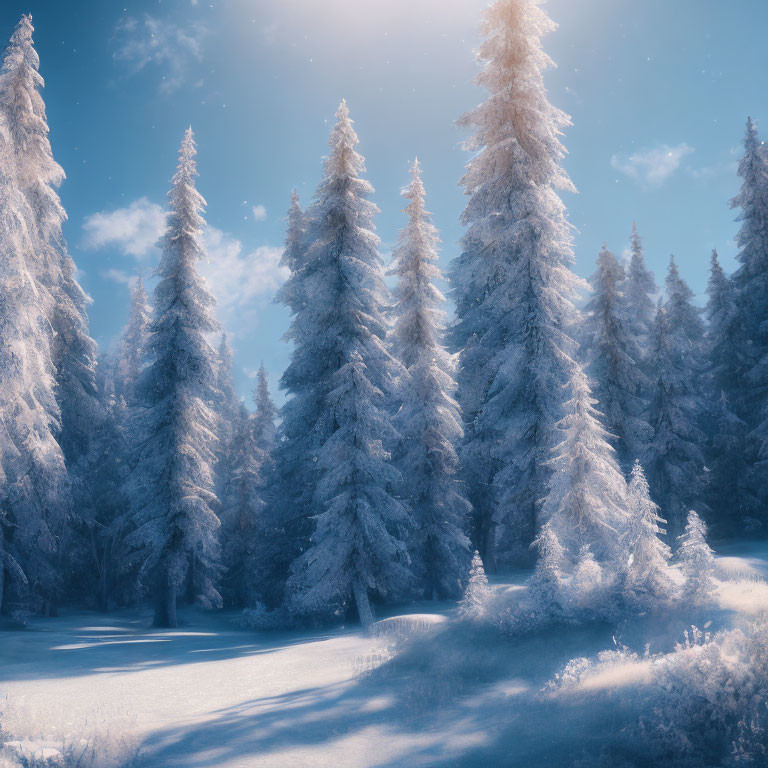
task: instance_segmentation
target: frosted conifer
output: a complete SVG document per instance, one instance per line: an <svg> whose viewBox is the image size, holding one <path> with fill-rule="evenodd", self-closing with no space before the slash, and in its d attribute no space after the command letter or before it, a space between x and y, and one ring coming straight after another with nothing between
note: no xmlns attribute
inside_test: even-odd
<svg viewBox="0 0 768 768"><path fill-rule="evenodd" d="M688 514L686 526L683 535L679 537L679 545L677 553L677 558L685 580L683 591L683 600L687 602L700 603L706 602L712 595L716 587L713 575L715 562L713 553L706 540L707 527L695 511L691 510Z"/></svg>
<svg viewBox="0 0 768 768"><path fill-rule="evenodd" d="M594 386L593 393L599 404L605 428L616 438L616 451L624 467L644 451L653 432L643 416L647 405L639 394L648 390L649 382L638 363L640 355L626 319L625 297L622 291L625 281L625 271L605 245L598 256L596 273L591 279L593 295L586 307L586 342L589 365L588 371Z"/></svg>
<svg viewBox="0 0 768 768"><path fill-rule="evenodd" d="M133 471L126 484L131 501L133 531L128 539L140 559L142 577L155 602L155 623L164 626L176 626L176 598L183 591L204 607L220 606L221 599L214 585L218 572L218 502L214 493L213 469L217 422L213 408L217 393L217 356L205 337L218 328L213 313L214 301L195 265L204 255L202 240L204 200L196 189L196 152L192 130L188 129L183 139L169 197L167 228L160 242L162 253L157 272L159 280L154 293L154 315L150 326L149 363L136 385L137 407L132 426L137 436Z"/></svg>
<svg viewBox="0 0 768 768"><path fill-rule="evenodd" d="M128 321L123 332L118 355L117 370L117 390L125 397L127 401L131 401L133 396L133 388L140 375L145 359L148 336L148 328L151 318L151 312L142 280L140 276L131 292L131 302Z"/></svg>
<svg viewBox="0 0 768 768"><path fill-rule="evenodd" d="M648 419L655 432L643 460L653 499L663 511L672 535L679 535L685 523L686 512L694 503L702 504L704 489L704 464L703 446L706 438L699 425L705 411L701 390L703 328L698 309L692 303L692 293L680 276L674 261L670 260L666 302L658 309L653 331L651 358L654 389Z"/></svg>
<svg viewBox="0 0 768 768"><path fill-rule="evenodd" d="M450 276L457 317L451 336L452 347L460 356L458 400L462 410L466 434L461 456L471 503L475 511L475 540L486 565L492 568L496 554L506 560L526 558L539 526L538 501L545 495L550 473L546 462L557 439L556 423L563 415L564 389L578 367L574 360L577 346L569 334L579 315L573 302L584 283L572 273L572 230L557 192L575 190L561 164L566 153L559 136L571 120L549 103L541 72L553 63L541 48L541 38L556 28L535 0L497 0L485 11L482 44L477 55L484 66L476 82L488 92L487 100L461 120L475 132L465 147L474 153L462 182L469 200L461 221L468 227L462 240L463 254L452 263Z"/></svg>
<svg viewBox="0 0 768 768"><path fill-rule="evenodd" d="M459 617L466 620L479 620L485 617L492 594L480 555L476 549L472 558L467 587L459 604L458 611Z"/></svg>
<svg viewBox="0 0 768 768"><path fill-rule="evenodd" d="M455 399L454 363L443 347L443 314L439 307L445 300L432 281L442 278L437 263L438 234L425 207L425 193L418 161L411 168L412 180L404 195L408 201L405 211L409 220L394 251L391 273L397 275L394 337L394 353L406 370L398 392L399 408L397 423L402 440L397 463L403 477L404 494L413 514L415 530L411 548L415 566L423 583L425 596L433 598L457 595L469 557L469 540L464 532L469 506L462 494L458 479L458 461L455 445L462 435L460 416Z"/></svg>
<svg viewBox="0 0 768 768"><path fill-rule="evenodd" d="M661 517L659 508L651 499L649 486L640 462L636 460L632 470L628 485L627 502L629 521L625 542L625 551L628 555L625 586L628 591L641 600L670 597L673 591L673 583L670 576L669 563L671 556L671 549L660 537L667 532L661 526L667 522Z"/></svg>
<svg viewBox="0 0 768 768"><path fill-rule="evenodd" d="M742 183L740 193L732 200L731 207L741 209L737 220L742 223L737 238L739 267L734 274L733 283L738 313L736 329L738 333L738 358L732 374L739 384L738 391L730 398L735 414L745 422L747 429L747 439L743 444L744 464L754 468L748 483L741 482L740 506L749 509L754 506L748 496L756 495L757 501L755 507L759 520L765 525L768 520L768 481L763 467L768 457L768 328L765 323L768 312L768 149L758 136L756 124L749 117L746 128L745 151L738 168Z"/></svg>
<svg viewBox="0 0 768 768"><path fill-rule="evenodd" d="M308 420L301 435L285 435L296 443L289 450L298 451L311 466L308 510L315 520L309 548L293 563L288 587L292 612L301 615L327 615L344 610L353 598L360 621L367 626L373 618L368 595L391 601L408 589L412 581L407 550L401 537L408 526L407 509L391 493L401 478L390 462L389 447L398 439L388 412L395 377L401 370L384 345L388 327L384 314L389 301L373 223L376 206L368 200L373 187L361 177L365 161L354 149L358 142L346 104L341 102L330 141L330 152L309 218L311 222L305 265L298 274L306 306L296 314L291 335L297 342L292 361L282 380L302 400L284 410L293 427L299 414Z"/></svg>

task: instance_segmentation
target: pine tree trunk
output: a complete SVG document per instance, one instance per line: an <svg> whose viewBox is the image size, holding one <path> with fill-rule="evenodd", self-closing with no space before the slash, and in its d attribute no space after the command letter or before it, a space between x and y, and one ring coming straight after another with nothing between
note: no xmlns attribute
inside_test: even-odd
<svg viewBox="0 0 768 768"><path fill-rule="evenodd" d="M170 575L166 572L158 578L154 619L154 626L165 628L177 628L176 594L177 588Z"/></svg>
<svg viewBox="0 0 768 768"><path fill-rule="evenodd" d="M355 600L359 618L364 629L367 631L373 623L374 619L368 596L368 588L359 580L355 580L353 587Z"/></svg>
<svg viewBox="0 0 768 768"><path fill-rule="evenodd" d="M175 628L178 626L177 617L177 592L176 585L170 577L168 580L167 605L167 626L170 628Z"/></svg>
<svg viewBox="0 0 768 768"><path fill-rule="evenodd" d="M481 529L479 533L479 548L484 567L487 573L496 573L497 567L495 557L495 525L492 519L484 517L481 524Z"/></svg>
<svg viewBox="0 0 768 768"><path fill-rule="evenodd" d="M168 626L167 596L167 592L163 589L161 585L158 585L157 593L155 596L155 606L153 622L153 627L163 628Z"/></svg>

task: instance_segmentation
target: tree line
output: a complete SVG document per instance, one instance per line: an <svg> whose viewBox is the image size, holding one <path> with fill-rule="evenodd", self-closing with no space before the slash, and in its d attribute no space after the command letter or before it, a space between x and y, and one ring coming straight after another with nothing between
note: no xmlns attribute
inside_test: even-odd
<svg viewBox="0 0 768 768"><path fill-rule="evenodd" d="M290 273L277 298L290 312L291 360L280 381L286 402L277 412L261 368L252 414L235 394L228 338L214 350L215 300L199 273L206 202L197 190L196 147L191 128L181 142L151 302L140 279L133 290L130 313L116 354L99 353L88 332L87 301L62 235L63 211L56 189L64 175L52 156L30 16L22 17L5 52L0 78L0 299L0 606L20 622L32 611L52 614L62 604L108 607L150 600L157 625L176 626L178 602L246 608L253 623L262 626L357 617L367 625L378 603L459 596L481 567L536 564L536 588L595 581L623 567L623 584L662 592L671 545L684 528L702 544L705 519L718 539L760 534L766 528L768 409L768 152L750 119L739 174L739 268L729 277L713 252L706 309L698 308L672 257L661 297L635 226L626 265L604 246L589 284L573 273L573 236L560 193L574 188L563 167L562 133L571 120L548 101L542 73L550 64L540 39L555 26L534 0L497 0L484 14L478 83L488 98L461 121L470 131L462 251L447 274L456 316L447 319L438 287L439 236L429 214L418 160L405 193L405 221L389 269L397 288L390 292L375 226L376 209L346 102L339 105L322 178L306 210L292 194L282 263Z"/></svg>

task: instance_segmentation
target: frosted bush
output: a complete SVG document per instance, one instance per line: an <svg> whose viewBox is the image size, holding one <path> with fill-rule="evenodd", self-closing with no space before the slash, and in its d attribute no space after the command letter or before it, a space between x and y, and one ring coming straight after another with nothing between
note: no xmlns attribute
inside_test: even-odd
<svg viewBox="0 0 768 768"><path fill-rule="evenodd" d="M242 628L260 631L281 629L286 627L290 622L286 612L282 610L269 611L265 604L259 602L255 604L253 608L245 609L241 615L234 622Z"/></svg>
<svg viewBox="0 0 768 768"><path fill-rule="evenodd" d="M544 688L550 694L574 692L608 692L615 713L624 713L629 722L618 719L619 726L603 742L603 756L630 753L642 756L642 765L689 766L765 766L768 762L768 620L764 619L743 629L724 630L712 635L696 627L687 631L671 653L640 656L625 648L603 652L593 660L582 658L573 659ZM622 687L621 683L631 683L630 687Z"/></svg>
<svg viewBox="0 0 768 768"><path fill-rule="evenodd" d="M69 726L66 732L51 726L49 722L42 722L32 713L6 705L1 709L2 725L0 729L0 768L127 768L138 765L139 755L139 742L127 724L116 728L106 724L106 718L98 718L95 726L88 722Z"/></svg>

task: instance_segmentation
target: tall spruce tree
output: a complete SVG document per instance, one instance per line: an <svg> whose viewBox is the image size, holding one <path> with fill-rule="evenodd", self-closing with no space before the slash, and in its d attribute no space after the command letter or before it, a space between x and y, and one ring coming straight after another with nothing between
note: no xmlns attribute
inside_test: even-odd
<svg viewBox="0 0 768 768"><path fill-rule="evenodd" d="M640 354L626 318L625 297L622 291L625 285L625 271L605 245L597 258L597 270L591 280L593 295L586 307L586 342L589 365L588 372L593 383L593 394L598 401L604 424L610 434L616 438L616 450L622 466L627 467L646 450L652 431L644 417L647 405L641 395L650 385L639 364Z"/></svg>
<svg viewBox="0 0 768 768"><path fill-rule="evenodd" d="M294 188L288 212L285 245L280 264L289 270L289 276L275 298L288 308L292 317L291 326L285 338L295 346L291 363L281 378L280 386L288 396L280 411L281 423L274 453L274 474L268 479L263 472L262 477L270 484L270 492L265 494L266 506L260 518L260 535L251 570L258 573L259 599L272 609L285 604L285 587L291 563L306 549L312 527L309 512L312 494L317 475L314 447L319 436L312 431L319 418L321 406L313 376L318 369L314 354L318 330L309 317L311 305L304 295L315 270L306 262L308 217L300 206L298 193Z"/></svg>
<svg viewBox="0 0 768 768"><path fill-rule="evenodd" d="M129 402L133 400L133 389L144 365L148 338L148 329L151 318L151 311L148 302L141 275L131 291L131 302L128 321L124 329L120 343L117 362L116 391Z"/></svg>
<svg viewBox="0 0 768 768"><path fill-rule="evenodd" d="M244 404L239 403L231 427L231 436L227 457L227 484L222 493L221 530L222 562L226 569L224 581L226 603L242 607L254 604L260 597L260 586L257 581L263 566L254 560L258 557L259 547L260 518L264 508L262 474L265 468L266 453L258 446L252 422L252 418Z"/></svg>
<svg viewBox="0 0 768 768"><path fill-rule="evenodd" d="M486 101L462 119L475 133L465 146L474 153L462 182L469 199L462 221L468 228L462 242L464 253L453 262L450 276L457 317L452 333L452 348L461 353L458 383L466 435L461 455L475 516L475 538L484 562L492 569L495 553L505 559L526 558L538 525L537 501L545 495L550 473L546 461L557 438L555 424L563 415L564 387L578 369L574 359L577 347L569 331L579 315L572 301L584 284L568 269L573 260L571 228L557 190L575 190L561 164L565 153L559 137L570 118L549 103L541 71L553 63L541 48L540 37L556 28L534 0L497 0L485 13L483 30L485 37L478 54L484 68L476 82L489 93Z"/></svg>
<svg viewBox="0 0 768 768"><path fill-rule="evenodd" d="M35 216L28 222L35 245L34 256L29 259L28 266L35 278L50 294L52 300L47 306L52 359L55 367L56 394L61 416L61 429L58 438L68 464L73 469L87 454L95 426L101 418L95 390L96 346L88 331L87 305L91 301L77 282L75 265L68 253L61 228L67 217L55 190L64 179L64 172L52 157L45 107L40 91L44 84L38 70L39 58L34 48L32 18L25 14L15 29L5 55L0 83L0 119L7 124L15 171L14 182L24 195Z"/></svg>
<svg viewBox="0 0 768 768"><path fill-rule="evenodd" d="M740 316L733 284L720 265L717 252L713 249L708 287L706 354L706 394L708 403L707 456L708 473L707 498L711 513L711 527L718 536L729 536L744 530L757 518L757 500L751 490L750 468L744 448L748 441L747 423L735 413L741 394L739 372L744 370L742 357Z"/></svg>
<svg viewBox="0 0 768 768"><path fill-rule="evenodd" d="M54 188L63 178L63 170L52 160L44 106L39 90L44 84L38 71L39 59L33 46L31 17L23 16L13 33L0 70L0 208L3 263L0 335L3 358L0 374L0 410L2 417L2 494L5 578L12 592L0 597L4 610L12 612L34 609L52 610L61 594L60 564L65 554L62 542L69 541L72 509L72 485L64 461L73 458L67 447L76 442L74 429L62 432L62 420L71 421L68 382L80 372L88 386L92 385L94 347L84 330L84 295L71 277L74 269L61 237L61 223L65 216ZM83 406L83 419L87 420L92 409Z"/></svg>
<svg viewBox="0 0 768 768"><path fill-rule="evenodd" d="M699 309L692 304L692 292L680 276L674 259L670 259L666 302L658 309L653 331L652 354L654 391L648 416L654 434L646 453L644 464L654 501L659 505L673 535L679 535L685 524L687 512L691 507L703 505L705 460L703 450L705 436L701 428L704 404L701 394L701 380L702 346L704 330Z"/></svg>
<svg viewBox="0 0 768 768"><path fill-rule="evenodd" d="M160 242L162 253L157 270L159 281L154 292L154 313L150 328L149 351L150 362L137 381L136 394L140 407L135 410L132 427L137 435L133 472L126 483L132 506L133 531L128 538L141 561L141 573L155 601L155 624L175 627L177 596L183 590L200 605L208 607L222 604L215 586L219 560L217 502L214 492L214 463L217 425L215 412L217 357L205 337L218 328L213 313L214 301L195 265L205 254L201 237L205 201L196 189L196 152L192 130L188 129L181 144L177 169L172 181L166 230Z"/></svg>
<svg viewBox="0 0 768 768"><path fill-rule="evenodd" d="M400 384L397 424L402 440L397 463L402 474L404 495L413 513L415 529L411 550L415 568L422 582L425 596L431 598L459 595L470 558L469 541L465 532L469 508L458 479L458 458L454 447L463 434L459 410L455 398L454 362L443 346L443 313L439 308L445 300L433 282L442 277L437 264L438 234L425 207L425 192L418 159L411 168L411 182L404 196L409 200L405 210L409 220L394 251L392 273L398 277L395 312L394 353L406 370Z"/></svg>
<svg viewBox="0 0 768 768"><path fill-rule="evenodd" d="M292 565L288 587L292 611L300 615L330 615L346 609L353 597L357 613L364 626L372 622L371 595L387 601L405 592L411 579L408 555L401 535L408 522L407 509L391 494L400 479L390 462L389 446L397 439L388 412L394 377L400 370L384 344L388 328L384 313L389 301L373 223L377 207L367 199L373 189L361 176L365 160L354 150L358 142L345 101L337 111L325 172L312 207L305 267L299 273L306 306L295 316L292 335L297 343L284 381L295 398L305 399L300 417L309 419L305 435L290 435L294 448L313 468L308 509L315 523L309 547ZM289 408L287 415L293 422L296 411Z"/></svg>
<svg viewBox="0 0 768 768"><path fill-rule="evenodd" d="M253 416L253 427L256 443L262 451L271 454L275 447L277 438L276 420L277 416L277 410L270 393L267 373L262 361L257 376L257 385L253 393L253 398L256 410Z"/></svg>
<svg viewBox="0 0 768 768"><path fill-rule="evenodd" d="M644 249L642 239L638 232L636 223L633 223L633 231L631 243L631 255L623 288L626 323L633 340L635 350L641 356L634 361L641 369L648 349L655 313L655 305L652 297L658 290L653 274L646 266Z"/></svg>
<svg viewBox="0 0 768 768"><path fill-rule="evenodd" d="M71 489L62 451L55 437L60 429L59 412L55 397L54 369L47 329L46 303L50 296L33 281L28 261L35 248L27 221L32 214L25 200L13 183L12 178L4 167L0 171L0 243L4 265L0 279L0 468L2 513L0 517L0 535L3 539L3 573L0 577L0 604L5 613L21 616L28 610L52 611L61 594L61 581L58 571L59 545L71 515ZM7 140L4 126L0 124L0 143Z"/></svg>
<svg viewBox="0 0 768 768"><path fill-rule="evenodd" d="M736 413L747 425L748 437L743 447L745 463L751 468L750 482L740 494L743 504L750 506L744 495L753 494L757 497L760 523L768 525L768 482L764 469L768 454L768 324L764 321L768 314L768 149L759 138L755 124L750 117L747 122L744 154L739 165L742 186L739 194L731 202L732 207L740 209L738 220L742 224L736 240L740 248L737 258L740 264L733 277L738 312L739 358L734 374L740 385L733 407Z"/></svg>

